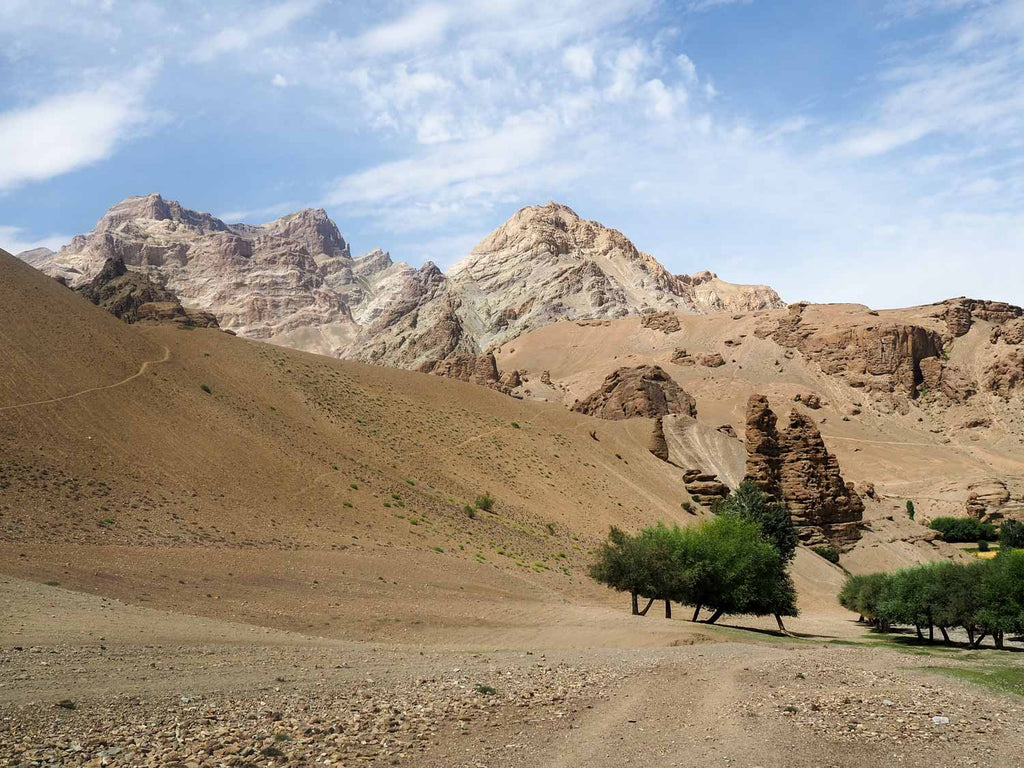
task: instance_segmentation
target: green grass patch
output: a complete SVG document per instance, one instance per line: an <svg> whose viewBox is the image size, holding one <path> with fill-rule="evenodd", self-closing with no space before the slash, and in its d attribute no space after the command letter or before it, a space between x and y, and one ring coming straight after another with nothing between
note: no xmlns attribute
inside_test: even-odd
<svg viewBox="0 0 1024 768"><path fill-rule="evenodd" d="M1003 665L997 666L985 665L974 667L952 667L934 666L924 667L925 670L952 677L962 680L999 692L1024 697L1024 666L1018 665Z"/></svg>

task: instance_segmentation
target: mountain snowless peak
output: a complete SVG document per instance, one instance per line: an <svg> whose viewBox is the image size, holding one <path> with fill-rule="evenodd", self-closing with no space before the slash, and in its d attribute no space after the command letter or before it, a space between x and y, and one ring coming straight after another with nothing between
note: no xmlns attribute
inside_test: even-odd
<svg viewBox="0 0 1024 768"><path fill-rule="evenodd" d="M228 223L154 194L126 199L109 209L90 234L77 236L57 254L31 253L35 266L76 288L91 281L110 259L118 259L176 295L186 309L212 313L221 327L241 335L313 352L411 369L459 355L479 355L527 331L561 320L615 318L669 310L690 313L776 308L784 305L769 287L728 284L706 270L692 276L671 274L650 255L639 251L621 232L581 218L568 207L554 203L523 208L492 233L446 275L430 262L419 268L395 262L379 247L356 259L339 229L323 209L304 209L264 224Z"/></svg>

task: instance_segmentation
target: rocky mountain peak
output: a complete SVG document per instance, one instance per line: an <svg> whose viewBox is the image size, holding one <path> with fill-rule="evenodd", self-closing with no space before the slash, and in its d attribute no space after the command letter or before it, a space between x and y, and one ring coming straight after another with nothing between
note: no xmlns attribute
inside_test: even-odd
<svg viewBox="0 0 1024 768"><path fill-rule="evenodd" d="M42 258L40 268L76 287L93 279L110 258L121 259L128 270L144 273L176 295L187 308L211 311L224 329L311 351L412 368L456 355L478 355L530 330L562 320L599 319L662 313L760 309L781 305L776 293L764 287L731 285L708 273L691 278L672 275L653 256L641 252L622 232L580 217L572 208L555 202L522 208L484 239L446 274L430 262L419 268L393 261L387 251L378 248L356 259L337 226L322 208L303 209L263 224L231 223L184 207L155 193L126 199L111 208L89 235L79 235L57 255Z"/></svg>
<svg viewBox="0 0 1024 768"><path fill-rule="evenodd" d="M205 233L228 230L228 226L219 219L207 213L203 213L185 208L176 201L164 199L159 193L152 193L147 195L130 197L111 207L97 224L96 230L101 231L115 230L130 222L172 222L185 225Z"/></svg>
<svg viewBox="0 0 1024 768"><path fill-rule="evenodd" d="M350 248L342 236L336 224L329 217L323 208L309 208L288 214L257 228L261 233L274 235L297 241L304 245L309 253L315 257L343 258L351 259Z"/></svg>

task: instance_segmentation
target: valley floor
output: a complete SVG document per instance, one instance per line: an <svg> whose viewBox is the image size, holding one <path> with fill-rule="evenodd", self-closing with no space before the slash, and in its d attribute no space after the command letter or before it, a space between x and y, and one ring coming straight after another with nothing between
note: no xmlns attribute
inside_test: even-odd
<svg viewBox="0 0 1024 768"><path fill-rule="evenodd" d="M640 619L591 599L573 605L543 600L515 607L517 620L537 630L501 635L491 627L462 624L444 632L436 626L418 637L358 642L145 607L110 598L2 575L0 592L0 766L43 765L267 765L564 766L858 766L871 765L1012 766L1024 764L1024 699L1012 692L1024 665L1018 654L884 647L843 613L812 615L792 622L793 640L737 627L707 627L654 614ZM960 681L958 674L1010 676L1010 692L995 692Z"/></svg>

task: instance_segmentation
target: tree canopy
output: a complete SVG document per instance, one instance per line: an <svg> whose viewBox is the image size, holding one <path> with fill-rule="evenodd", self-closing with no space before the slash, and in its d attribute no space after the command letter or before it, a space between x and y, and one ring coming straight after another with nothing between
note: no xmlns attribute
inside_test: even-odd
<svg viewBox="0 0 1024 768"><path fill-rule="evenodd" d="M993 637L996 647L1002 647L1005 633L1024 632L1024 550L1009 549L990 560L966 564L943 562L917 566L890 573L849 576L839 595L839 602L884 631L896 624L916 626L920 637L922 627L938 627L948 643L948 628L961 627L966 631L971 645L977 647L987 635Z"/></svg>
<svg viewBox="0 0 1024 768"><path fill-rule="evenodd" d="M796 594L787 566L795 554L796 535L785 509L771 502L752 484L738 493L735 501L718 507L718 515L700 523L682 528L659 523L631 536L613 526L590 571L594 579L619 591L630 592L633 597L634 613L638 613L636 596L695 606L694 620L705 607L713 612L707 621L712 623L725 613L786 616L796 616Z"/></svg>

